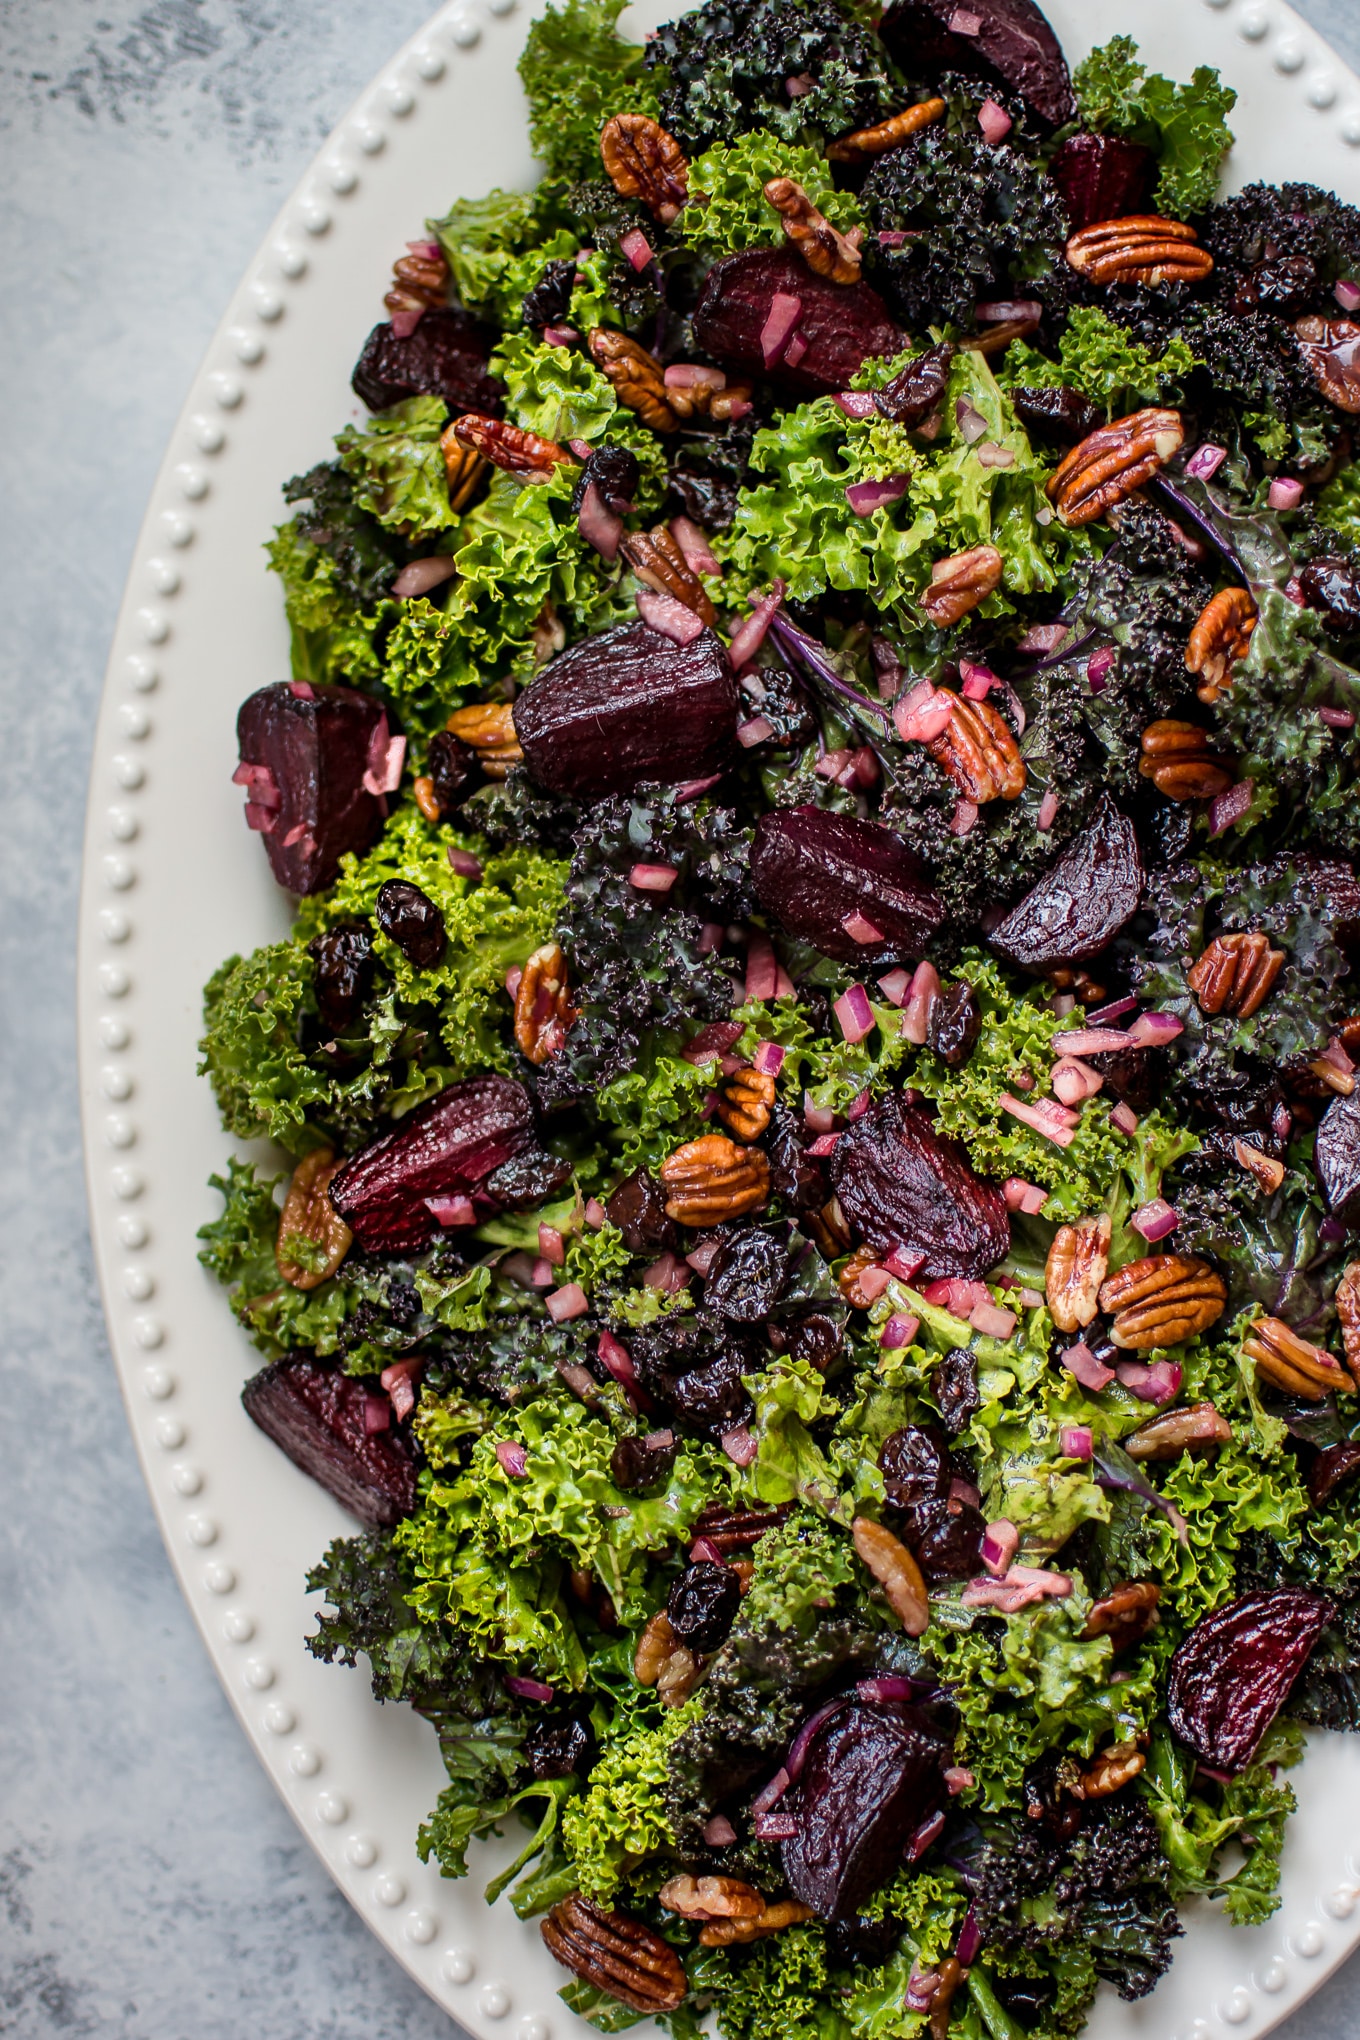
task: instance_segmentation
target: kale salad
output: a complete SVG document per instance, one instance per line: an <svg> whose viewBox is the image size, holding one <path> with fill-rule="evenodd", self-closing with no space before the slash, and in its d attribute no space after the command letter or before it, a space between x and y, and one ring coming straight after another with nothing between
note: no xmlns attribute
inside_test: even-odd
<svg viewBox="0 0 1360 2040"><path fill-rule="evenodd" d="M1306 1728L1360 1728L1360 987L1360 464L1360 211L1307 182L1220 193L1234 95L1212 71L1156 76L1120 36L1070 70L1033 0L705 0L638 47L617 34L618 0L553 0L520 60L541 183L456 202L408 242L352 379L366 414L283 493L290 509L269 550L291 622L291 675L250 695L237 725L245 818L298 909L288 938L224 963L207 988L203 1061L229 1135L288 1157L285 1172L232 1159L201 1252L264 1361L243 1391L247 1414L357 1520L315 1563L315 1656L353 1666L432 1723L448 1775L418 1847L458 1878L490 1834L523 1841L493 1884L563 1964L565 2003L610 2034L654 2015L680 2040L947 2040L1077 2034L1101 1985L1137 1999L1168 1969L1189 1903L1252 1925L1270 1917Z"/></svg>

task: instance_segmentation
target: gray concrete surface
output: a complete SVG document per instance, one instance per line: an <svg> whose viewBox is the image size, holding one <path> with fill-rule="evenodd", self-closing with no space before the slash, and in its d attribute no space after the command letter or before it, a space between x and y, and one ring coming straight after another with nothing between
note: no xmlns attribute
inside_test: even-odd
<svg viewBox="0 0 1360 2040"><path fill-rule="evenodd" d="M181 397L227 297L281 199L344 104L427 13L426 0L26 0L0 0L0 399L0 665L4 738L0 814L0 1672L0 2035L176 2040L444 2040L450 2025L372 1940L297 1836L236 1727L180 1601L140 1482L107 1353L89 1254L79 1152L72 1017L74 917L89 738L114 613L147 494ZM1293 2040L1360 2040L1359 1969L1351 1967L1282 2030ZM1303 11L1360 63L1357 0L1307 0Z"/></svg>

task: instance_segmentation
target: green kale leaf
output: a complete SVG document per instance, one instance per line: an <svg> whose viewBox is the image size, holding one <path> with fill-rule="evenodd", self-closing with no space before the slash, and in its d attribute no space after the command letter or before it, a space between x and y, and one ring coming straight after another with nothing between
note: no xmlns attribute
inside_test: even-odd
<svg viewBox="0 0 1360 2040"><path fill-rule="evenodd" d="M775 178L789 178L801 185L813 205L843 234L864 223L860 208L852 193L837 191L823 156L816 150L787 143L768 130L758 128L737 138L730 145L716 144L698 157L690 167L690 202L677 222L688 247L710 260L745 249L782 245L783 237L780 216L764 195L764 185Z"/></svg>
<svg viewBox="0 0 1360 2040"><path fill-rule="evenodd" d="M529 102L530 139L535 152L546 164L549 176L570 181L598 174L600 130L613 115L625 111L655 118L659 110L655 87L645 73L643 47L623 40L616 28L625 0L556 0L531 26L517 67Z"/></svg>
<svg viewBox="0 0 1360 2040"><path fill-rule="evenodd" d="M459 518L450 505L447 472L439 440L449 412L443 398L420 394L371 417L364 426L345 426L336 441L342 467L354 482L354 501L386 528L414 538L427 538L457 524Z"/></svg>
<svg viewBox="0 0 1360 2040"><path fill-rule="evenodd" d="M1079 64L1072 78L1084 127L1099 132L1107 132L1154 150L1161 167L1153 202L1160 213L1179 219L1207 209L1215 199L1221 162L1235 139L1225 120L1238 96L1211 67L1197 66L1189 84L1181 85L1148 70L1137 58L1137 45L1130 36L1116 36Z"/></svg>

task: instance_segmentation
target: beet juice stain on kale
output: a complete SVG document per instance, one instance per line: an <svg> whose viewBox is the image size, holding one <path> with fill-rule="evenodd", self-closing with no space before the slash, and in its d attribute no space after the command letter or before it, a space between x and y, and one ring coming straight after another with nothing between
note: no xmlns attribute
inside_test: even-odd
<svg viewBox="0 0 1360 2040"><path fill-rule="evenodd" d="M1168 81L1117 37L1071 76L1032 0L899 0L878 23L840 0L709 0L638 49L617 36L618 0L564 0L530 29L521 66L546 177L533 191L459 200L407 244L354 377L367 414L284 493L295 509L270 548L292 627L292 676L243 705L236 781L277 879L299 899L294 932L213 976L202 1053L230 1134L278 1144L278 1175L233 1159L201 1251L261 1355L246 1413L358 1520L308 1577L324 1600L311 1650L353 1664L432 1723L449 1779L418 1840L451 1877L516 1814L525 1846L495 1882L567 1969L566 2003L608 2032L653 2012L686 2040L710 2007L724 2040L784 2040L791 2020L832 2037L1076 2033L1102 1979L1137 1999L1167 1970L1192 1895L1249 1924L1272 1913L1302 1722L1356 1727L1354 1477L1360 1466L1360 1147L1356 719L1360 714L1359 213L1306 183L1215 196L1233 96L1210 70Z"/></svg>

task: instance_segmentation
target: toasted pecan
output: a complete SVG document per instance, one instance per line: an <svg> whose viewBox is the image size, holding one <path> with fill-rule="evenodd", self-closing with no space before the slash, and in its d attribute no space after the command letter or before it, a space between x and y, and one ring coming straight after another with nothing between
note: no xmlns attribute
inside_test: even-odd
<svg viewBox="0 0 1360 2040"><path fill-rule="evenodd" d="M688 1980L678 1954L660 1935L630 1916L618 1911L609 1912L577 1893L553 1906L541 1924L542 1937L554 1959L582 1979L642 2013L653 2013L675 2010L688 1994Z"/></svg>
<svg viewBox="0 0 1360 2040"><path fill-rule="evenodd" d="M1141 736L1139 772L1150 780L1165 797L1176 801L1215 798L1235 782L1231 766L1210 749L1208 735L1199 726L1175 719L1158 719L1146 727Z"/></svg>
<svg viewBox="0 0 1360 2040"><path fill-rule="evenodd" d="M287 1285L305 1292L313 1289L335 1274L352 1243L353 1233L333 1207L327 1194L329 1184L342 1162L330 1148L321 1147L304 1156L293 1173L279 1218L275 1255L279 1274ZM297 1257L300 1252L307 1256L302 1262Z"/></svg>
<svg viewBox="0 0 1360 2040"><path fill-rule="evenodd" d="M1189 637L1185 660L1187 671L1199 677L1198 698L1209 706L1221 698L1231 686L1232 667L1247 654L1258 617L1256 602L1245 588L1228 587L1215 594L1199 615Z"/></svg>
<svg viewBox="0 0 1360 2040"><path fill-rule="evenodd" d="M1047 483L1046 490L1064 524L1077 527L1093 521L1138 489L1178 451L1184 440L1184 427L1179 411L1148 407L1089 434L1068 452Z"/></svg>
<svg viewBox="0 0 1360 2040"><path fill-rule="evenodd" d="M1179 1344L1206 1330L1219 1318L1226 1304L1226 1285L1209 1263L1196 1255L1153 1254L1126 1265L1103 1284L1099 1298L1101 1309L1113 1316L1112 1341L1120 1349L1138 1351Z"/></svg>
<svg viewBox="0 0 1360 2040"><path fill-rule="evenodd" d="M661 1164L658 1174L666 1194L666 1214L681 1224L697 1229L716 1225L765 1206L770 1196L770 1170L768 1158L759 1148L741 1146L723 1135L708 1134L674 1149Z"/></svg>
<svg viewBox="0 0 1360 2040"><path fill-rule="evenodd" d="M671 225L688 199L689 163L675 137L648 116L623 112L606 122L600 136L600 154L607 175L621 196L640 199L661 225Z"/></svg>
<svg viewBox="0 0 1360 2040"><path fill-rule="evenodd" d="M1098 1311L1100 1290L1108 1271L1112 1226L1108 1212L1060 1226L1049 1248L1045 1270L1045 1297L1055 1328L1068 1335L1091 1325Z"/></svg>
<svg viewBox="0 0 1360 2040"><path fill-rule="evenodd" d="M1066 246L1066 258L1072 267L1098 285L1139 284L1156 286L1166 282L1202 281L1214 268L1212 256L1200 245L1194 227L1155 215L1137 215L1096 223L1071 236Z"/></svg>
<svg viewBox="0 0 1360 2040"><path fill-rule="evenodd" d="M1226 1014L1243 1019L1251 1017L1266 1000L1286 959L1286 951L1272 947L1268 936L1256 930L1250 933L1239 932L1213 938L1187 973L1187 981L1202 1011L1208 1015Z"/></svg>

